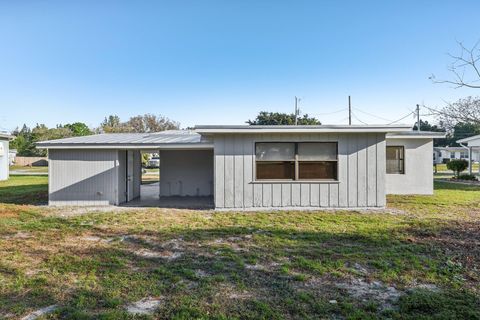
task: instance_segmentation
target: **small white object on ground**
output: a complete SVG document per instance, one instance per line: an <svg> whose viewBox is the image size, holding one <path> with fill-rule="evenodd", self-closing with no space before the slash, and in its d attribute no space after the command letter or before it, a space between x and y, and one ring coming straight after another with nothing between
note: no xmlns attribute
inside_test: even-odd
<svg viewBox="0 0 480 320"><path fill-rule="evenodd" d="M140 300L131 304L126 307L127 312L133 314L146 315L153 314L160 304L161 302L161 298L149 297Z"/></svg>
<svg viewBox="0 0 480 320"><path fill-rule="evenodd" d="M45 307L32 312L20 319L23 320L34 320L42 316L50 313L56 310L59 307L56 305L52 305Z"/></svg>

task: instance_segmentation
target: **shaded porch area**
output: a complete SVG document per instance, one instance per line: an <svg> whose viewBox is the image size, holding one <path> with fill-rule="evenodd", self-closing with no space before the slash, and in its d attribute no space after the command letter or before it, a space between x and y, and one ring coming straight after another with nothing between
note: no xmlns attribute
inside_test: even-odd
<svg viewBox="0 0 480 320"><path fill-rule="evenodd" d="M213 196L182 196L178 195L174 196L159 196L160 182L141 185L141 196L128 202L122 204L121 206L128 207L149 207L172 208L205 210L214 208L214 203Z"/></svg>

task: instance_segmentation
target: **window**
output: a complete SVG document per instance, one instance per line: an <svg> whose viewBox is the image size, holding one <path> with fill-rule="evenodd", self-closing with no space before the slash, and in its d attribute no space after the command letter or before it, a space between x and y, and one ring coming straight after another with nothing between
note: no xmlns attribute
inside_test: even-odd
<svg viewBox="0 0 480 320"><path fill-rule="evenodd" d="M387 146L386 149L386 168L387 174L404 174L404 147L402 146Z"/></svg>
<svg viewBox="0 0 480 320"><path fill-rule="evenodd" d="M455 152L450 152L450 159L455 159Z"/></svg>
<svg viewBox="0 0 480 320"><path fill-rule="evenodd" d="M336 142L319 142L285 143L276 142L272 143L256 143L256 180L337 180L337 169L338 155Z"/></svg>
<svg viewBox="0 0 480 320"><path fill-rule="evenodd" d="M460 154L460 159L468 159L468 151L461 151Z"/></svg>

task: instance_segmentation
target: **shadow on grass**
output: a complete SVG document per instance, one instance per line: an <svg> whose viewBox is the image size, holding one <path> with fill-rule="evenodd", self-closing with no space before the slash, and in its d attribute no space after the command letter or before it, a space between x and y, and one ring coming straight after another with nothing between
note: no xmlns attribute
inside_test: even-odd
<svg viewBox="0 0 480 320"><path fill-rule="evenodd" d="M441 305L436 304L435 309L425 315L417 300L406 298L400 301L401 314L394 308L385 307L374 297L354 297L335 285L351 278L380 279L386 282L402 282L403 276L446 284L452 279L462 278L463 267L452 268L443 252L444 241L435 238L436 234L419 235L421 241L404 240L404 233L415 234L415 230L402 229L395 232L379 228L378 232L360 234L356 231L340 233L320 231L299 231L294 229L233 227L205 229L185 229L160 232L137 230L128 235L86 225L91 235L101 238L97 245L71 246L45 258L42 268L47 271L30 280L18 273L18 283L23 283L23 287L2 292L0 299L4 306L0 310L9 312L37 307L46 301L52 301L52 290L65 299L59 302L64 306L57 312L60 318L95 318L99 317L128 318L124 310L126 304L147 297L163 297L161 307L154 316L161 318L189 319L193 318L220 319L229 318L260 319L343 317L364 318L414 318L419 315L433 318L448 311ZM467 315L480 316L476 308L478 301L462 290L451 289L456 300L449 299L450 293L424 292L421 297L425 303L438 300L444 304L460 306L459 317ZM61 279L70 279L75 278L73 287L67 289ZM357 262L367 269L367 274L351 267ZM477 235L468 233L461 235L467 238ZM461 297L468 297L462 306ZM451 232L445 228L439 234ZM456 228L455 232L462 233L462 228ZM47 275L57 275L51 279ZM329 303L333 299L339 303Z"/></svg>
<svg viewBox="0 0 480 320"><path fill-rule="evenodd" d="M446 181L441 181L436 180L434 184L434 189L437 190L448 190L469 191L475 191L479 192L480 190L480 185L471 185Z"/></svg>
<svg viewBox="0 0 480 320"><path fill-rule="evenodd" d="M20 204L37 205L48 204L48 184L31 184L29 185L16 185L0 187L0 203Z"/></svg>

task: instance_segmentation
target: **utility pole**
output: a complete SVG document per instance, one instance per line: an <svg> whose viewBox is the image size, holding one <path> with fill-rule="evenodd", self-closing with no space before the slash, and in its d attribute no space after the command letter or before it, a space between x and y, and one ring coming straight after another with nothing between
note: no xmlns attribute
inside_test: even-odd
<svg viewBox="0 0 480 320"><path fill-rule="evenodd" d="M299 116L298 102L301 100L295 96L295 125L299 124L298 123L298 114Z"/></svg>
<svg viewBox="0 0 480 320"><path fill-rule="evenodd" d="M417 130L418 132L422 131L420 129L420 108L418 103L416 106L417 123Z"/></svg>
<svg viewBox="0 0 480 320"><path fill-rule="evenodd" d="M351 112L352 114L351 109L351 96L348 96L348 103L349 107L348 105L349 113L349 125L351 125Z"/></svg>

